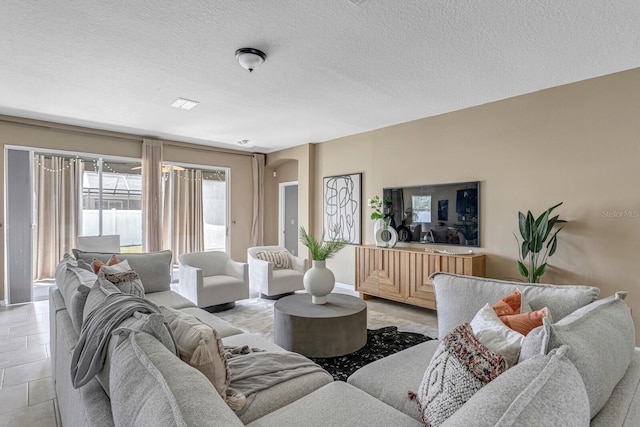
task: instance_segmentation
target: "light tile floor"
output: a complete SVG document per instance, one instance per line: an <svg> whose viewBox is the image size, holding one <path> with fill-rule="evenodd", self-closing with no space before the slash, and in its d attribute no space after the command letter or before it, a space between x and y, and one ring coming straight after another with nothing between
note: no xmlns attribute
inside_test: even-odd
<svg viewBox="0 0 640 427"><path fill-rule="evenodd" d="M0 307L0 426L52 427L57 425L55 405L56 405L49 346L49 328L48 301L39 301L32 303L4 307Z"/></svg>
<svg viewBox="0 0 640 427"><path fill-rule="evenodd" d="M57 415L49 345L49 310L48 301L38 301L33 303L4 307L0 307L0 427L15 427L19 426L38 427L54 427L60 425ZM435 311L379 299L367 300L368 308L368 328L375 328L393 325L398 326L399 330L423 333L432 337L437 337L437 320ZM249 332L260 333L271 339L272 333L273 301L255 298L238 302L236 308L219 314L221 318L225 319ZM352 286L337 284L336 292L356 295ZM177 290L178 284L173 284L173 288Z"/></svg>

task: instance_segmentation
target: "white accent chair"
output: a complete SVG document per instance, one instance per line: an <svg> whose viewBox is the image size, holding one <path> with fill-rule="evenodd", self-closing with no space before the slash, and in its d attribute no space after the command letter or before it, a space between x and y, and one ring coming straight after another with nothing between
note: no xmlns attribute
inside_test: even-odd
<svg viewBox="0 0 640 427"><path fill-rule="evenodd" d="M304 289L303 281L303 277L309 266L308 259L297 257L288 252L286 248L279 246L261 246L248 248L247 253L247 257L249 268L249 280L251 289L259 292L261 297L269 299L276 299L283 295L289 294L299 290ZM261 251L285 251L289 255L290 261L291 269L274 269L274 264L257 258L257 253Z"/></svg>
<svg viewBox="0 0 640 427"><path fill-rule="evenodd" d="M206 251L204 252L187 253L179 256L179 293L201 308L212 307L206 311L215 312L235 307L235 301L249 298L248 264L231 260L227 253L219 251Z"/></svg>

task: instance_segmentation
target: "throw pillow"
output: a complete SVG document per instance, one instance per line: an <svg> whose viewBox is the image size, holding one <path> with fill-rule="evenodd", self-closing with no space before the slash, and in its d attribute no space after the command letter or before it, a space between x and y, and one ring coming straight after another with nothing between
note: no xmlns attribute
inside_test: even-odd
<svg viewBox="0 0 640 427"><path fill-rule="evenodd" d="M510 315L519 314L524 312L531 311L530 307L525 303L524 298L520 290L516 288L514 292L506 296L492 306L493 309L498 316Z"/></svg>
<svg viewBox="0 0 640 427"><path fill-rule="evenodd" d="M464 406L449 418L443 426L552 426L575 427L589 426L589 403L584 384L578 372L566 355L568 348L564 346L545 355L539 355L515 366L484 387L466 402Z"/></svg>
<svg viewBox="0 0 640 427"><path fill-rule="evenodd" d="M129 264L127 260L126 259L119 262L118 263L111 265L102 265L99 270L105 272L105 273L114 274L128 271L132 269Z"/></svg>
<svg viewBox="0 0 640 427"><path fill-rule="evenodd" d="M93 258L92 263L93 269L95 274L99 273L100 269L103 265L112 266L116 264L118 264L122 262L117 256L118 255L114 254L105 262L107 263L103 262L96 258Z"/></svg>
<svg viewBox="0 0 640 427"><path fill-rule="evenodd" d="M417 395L411 395L417 399L420 412L425 423L433 426L442 424L463 405L473 394L506 370L506 362L502 356L492 351L477 339L468 323L464 323L456 328L443 339L430 362L425 373Z"/></svg>
<svg viewBox="0 0 640 427"><path fill-rule="evenodd" d="M165 317L174 335L179 355L181 359L201 372L208 378L223 399L227 400L226 392L230 381L230 373L224 347L217 331L208 325L203 323L193 316L181 312L169 307L161 306L160 310Z"/></svg>
<svg viewBox="0 0 640 427"><path fill-rule="evenodd" d="M486 304L474 317L470 323L473 332L478 340L492 351L503 356L509 368L517 363L524 336L510 328L501 321L489 304Z"/></svg>
<svg viewBox="0 0 640 427"><path fill-rule="evenodd" d="M100 272L99 277L102 277L116 286L121 292L141 297L145 296L144 288L140 279L135 270L130 270L123 272L111 273L107 273L104 266Z"/></svg>
<svg viewBox="0 0 640 427"><path fill-rule="evenodd" d="M500 320L504 322L504 324L513 330L520 333L524 336L528 335L533 329L542 326L544 318L548 316L548 312L547 308L543 308L543 309L532 312L516 314L512 315L500 316Z"/></svg>
<svg viewBox="0 0 640 427"><path fill-rule="evenodd" d="M291 269L291 261L289 256L289 252L285 250L281 250L279 251L259 251L255 254L258 259L272 263L274 269Z"/></svg>
<svg viewBox="0 0 640 427"><path fill-rule="evenodd" d="M609 399L614 389L627 370L634 353L635 341L635 331L630 309L624 300L627 296L627 292L618 292L614 295L594 302L578 310L554 324L545 319L543 323L544 336L543 349L546 352L564 345L568 345L567 357L575 366L582 377L589 397L591 419L601 410Z"/></svg>

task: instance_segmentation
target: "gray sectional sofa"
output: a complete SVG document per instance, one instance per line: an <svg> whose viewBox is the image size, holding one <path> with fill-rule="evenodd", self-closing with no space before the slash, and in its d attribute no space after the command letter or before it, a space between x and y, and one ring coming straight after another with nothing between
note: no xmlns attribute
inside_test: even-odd
<svg viewBox="0 0 640 427"><path fill-rule="evenodd" d="M50 293L51 348L55 385L61 419L64 426L107 426L111 425L188 426L422 426L416 403L406 396L409 391L417 391L430 359L439 344L438 340L429 341L363 367L349 378L348 382L334 382L330 375L318 372L286 381L258 393L248 409L238 414L234 413L202 374L182 361L152 336L142 332L110 346L106 364L109 368L109 396L99 380L105 381L101 374L79 389L73 389L70 372L71 358L80 333L82 297L97 279L93 273L78 273L72 259L61 262L56 279L59 286ZM531 357L510 369L476 394L453 415L446 425L589 425L616 425L637 425L640 421L640 353L631 340L618 346L623 353L631 348L630 356L616 359L617 366L603 366L603 372L615 372L606 382L612 386L603 408L591 419L586 387L566 346L547 355L537 355L536 341L529 345ZM519 287L533 308L548 306L556 321L593 302L598 294L597 288L532 286L442 274L434 277L441 339L451 326L468 321L483 304L504 297L504 291ZM219 332L226 347L245 345L270 351L283 351L280 347L258 335L247 334L215 316L194 306L191 302L170 290L170 252L150 254L121 254L139 274L145 289L145 297L156 304L170 306L193 315ZM105 262L111 254L74 252L76 259L89 263L95 257ZM594 346L592 350L601 352L616 340L624 341L618 333ZM628 327L626 319L611 318L593 320L594 324L618 322L623 330ZM605 363L607 357L593 357L594 363ZM610 332L606 327L595 334ZM542 381L550 377L556 381Z"/></svg>

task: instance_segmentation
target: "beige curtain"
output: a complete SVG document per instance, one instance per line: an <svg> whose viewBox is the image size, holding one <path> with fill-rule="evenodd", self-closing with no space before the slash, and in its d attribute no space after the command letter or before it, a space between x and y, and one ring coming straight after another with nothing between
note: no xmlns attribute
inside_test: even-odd
<svg viewBox="0 0 640 427"><path fill-rule="evenodd" d="M172 250L174 257L174 263L177 263L178 256L184 253L199 252L204 250L204 230L202 184L202 170L188 170L173 171L173 183L168 178L165 183L164 219L163 223L165 247Z"/></svg>
<svg viewBox="0 0 640 427"><path fill-rule="evenodd" d="M34 280L50 279L55 277L55 268L66 252L70 253L75 244L78 233L80 199L81 195L83 172L83 161L75 159L53 156L35 155L35 166L36 214L36 232Z"/></svg>
<svg viewBox="0 0 640 427"><path fill-rule="evenodd" d="M143 139L142 162L142 178L143 182L142 201L143 247L145 251L150 252L162 250L163 246L162 239L163 235L162 220L162 174L163 146L161 141Z"/></svg>
<svg viewBox="0 0 640 427"><path fill-rule="evenodd" d="M253 220L251 234L251 242L252 246L263 246L264 212L264 178L265 156L264 154L254 153L252 156L253 193Z"/></svg>

